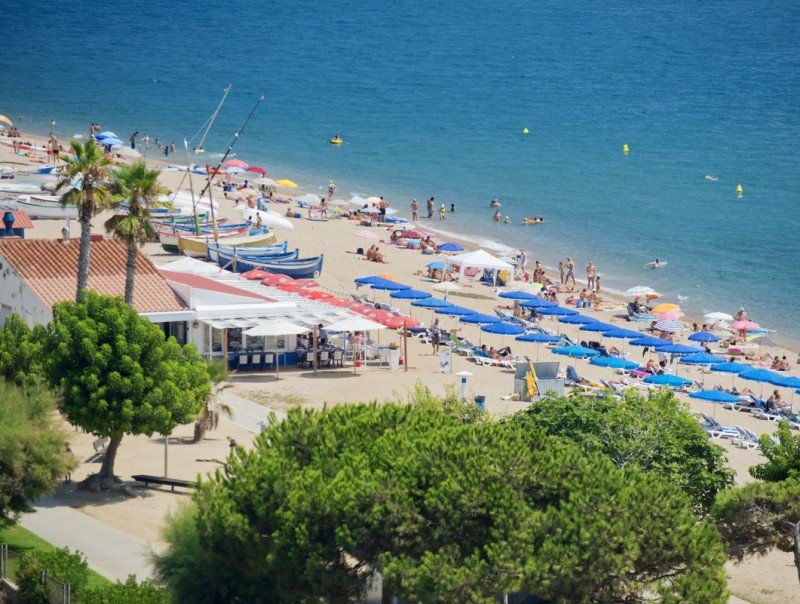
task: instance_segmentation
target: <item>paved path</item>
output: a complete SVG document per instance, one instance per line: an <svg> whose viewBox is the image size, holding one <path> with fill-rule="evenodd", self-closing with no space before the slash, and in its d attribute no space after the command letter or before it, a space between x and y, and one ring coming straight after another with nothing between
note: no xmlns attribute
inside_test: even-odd
<svg viewBox="0 0 800 604"><path fill-rule="evenodd" d="M44 498L35 505L36 513L25 515L20 522L22 526L54 545L81 551L87 559L90 567L108 579L125 581L130 574L135 574L138 580L150 578L154 572L148 558L152 548L147 541L114 528L88 515L67 506L53 498Z"/></svg>

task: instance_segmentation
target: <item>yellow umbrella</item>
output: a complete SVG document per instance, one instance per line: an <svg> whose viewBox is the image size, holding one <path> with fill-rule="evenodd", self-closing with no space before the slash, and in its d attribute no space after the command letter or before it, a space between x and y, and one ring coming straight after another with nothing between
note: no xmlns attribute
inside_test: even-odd
<svg viewBox="0 0 800 604"><path fill-rule="evenodd" d="M298 185L292 181L287 179L283 179L275 181L275 184L286 187L293 188L297 187Z"/></svg>
<svg viewBox="0 0 800 604"><path fill-rule="evenodd" d="M672 311L680 310L680 306L676 304L668 303L662 303L653 308L651 312L656 315L661 314Z"/></svg>
<svg viewBox="0 0 800 604"><path fill-rule="evenodd" d="M0 122L3 122L10 126L13 126L13 122L7 117L3 115L0 115Z"/></svg>

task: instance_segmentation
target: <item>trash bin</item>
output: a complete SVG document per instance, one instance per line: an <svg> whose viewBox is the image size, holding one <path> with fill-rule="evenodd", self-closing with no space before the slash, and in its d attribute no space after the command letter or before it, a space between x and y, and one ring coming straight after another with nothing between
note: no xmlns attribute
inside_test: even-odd
<svg viewBox="0 0 800 604"><path fill-rule="evenodd" d="M486 397L482 395L478 395L474 397L474 400L476 404L480 409L485 410L485 399Z"/></svg>

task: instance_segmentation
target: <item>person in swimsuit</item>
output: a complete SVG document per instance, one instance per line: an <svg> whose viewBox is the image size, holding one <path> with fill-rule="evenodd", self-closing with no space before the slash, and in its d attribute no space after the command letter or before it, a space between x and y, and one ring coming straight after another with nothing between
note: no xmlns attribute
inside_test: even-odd
<svg viewBox="0 0 800 604"><path fill-rule="evenodd" d="M576 284L575 276L574 274L575 264L571 257L567 257L566 272L564 283L566 286L570 278L572 279L573 283L573 288Z"/></svg>

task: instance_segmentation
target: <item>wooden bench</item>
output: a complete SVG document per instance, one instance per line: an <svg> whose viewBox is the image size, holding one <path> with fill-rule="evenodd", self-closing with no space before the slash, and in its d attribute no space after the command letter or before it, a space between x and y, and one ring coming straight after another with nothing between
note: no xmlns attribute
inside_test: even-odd
<svg viewBox="0 0 800 604"><path fill-rule="evenodd" d="M172 491L174 492L175 487L192 488L197 488L197 484L195 481L191 481L179 479L146 475L133 475L132 478L139 482L143 482L146 488L150 483L161 485L170 486Z"/></svg>

